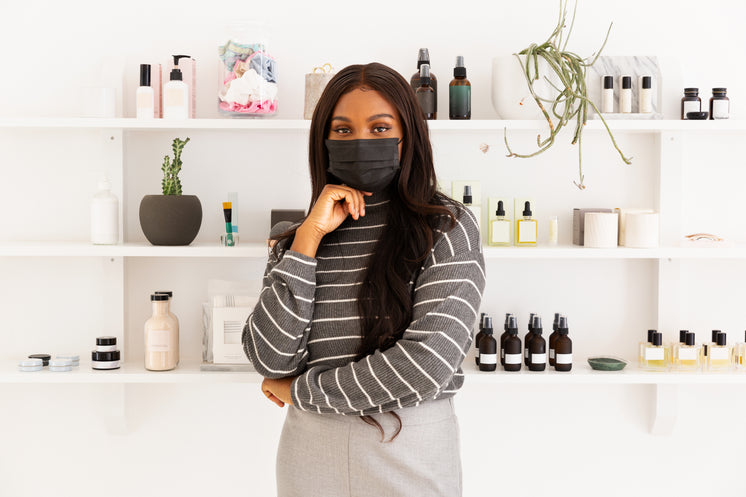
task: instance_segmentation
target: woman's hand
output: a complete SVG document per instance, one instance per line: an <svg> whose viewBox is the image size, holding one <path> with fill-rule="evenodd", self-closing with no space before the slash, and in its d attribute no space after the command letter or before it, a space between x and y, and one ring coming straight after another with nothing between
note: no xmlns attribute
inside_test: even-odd
<svg viewBox="0 0 746 497"><path fill-rule="evenodd" d="M284 407L285 404L292 405L291 389L291 385L295 377L286 377L288 378L274 379L265 378L262 383L261 389L265 396L280 407Z"/></svg>
<svg viewBox="0 0 746 497"><path fill-rule="evenodd" d="M291 250L313 257L324 235L333 231L350 215L356 220L365 215L365 204L364 197L372 195L372 193L362 191L343 185L326 184L306 219L297 230Z"/></svg>

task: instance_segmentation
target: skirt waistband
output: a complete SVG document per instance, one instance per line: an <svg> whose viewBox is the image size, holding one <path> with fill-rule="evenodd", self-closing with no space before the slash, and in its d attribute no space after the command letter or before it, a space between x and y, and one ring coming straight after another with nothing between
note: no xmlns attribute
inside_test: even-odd
<svg viewBox="0 0 746 497"><path fill-rule="evenodd" d="M412 426L439 422L451 418L455 416L455 411L453 397L426 401L416 406L412 406L392 411L400 417L403 426ZM357 415L327 414L321 414L311 411L303 411L294 406L289 406L295 416L309 417L318 422L343 423L360 423L361 416ZM389 412L372 414L371 417L383 424L388 424L393 417Z"/></svg>

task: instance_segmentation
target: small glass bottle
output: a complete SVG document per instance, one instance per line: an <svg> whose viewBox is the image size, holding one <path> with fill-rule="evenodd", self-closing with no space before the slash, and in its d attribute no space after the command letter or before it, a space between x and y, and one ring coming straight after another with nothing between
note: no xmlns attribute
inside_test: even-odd
<svg viewBox="0 0 746 497"><path fill-rule="evenodd" d="M688 332L685 335L685 344L680 344L677 350L677 356L675 360L675 367L680 370L697 370L701 368L702 364L702 351L701 347L695 344L695 334Z"/></svg>
<svg viewBox="0 0 746 497"><path fill-rule="evenodd" d="M639 342L638 362L641 367L643 366L644 358L644 354L645 348L648 344L652 343L653 335L657 330L649 329L647 332L647 341L643 341Z"/></svg>
<svg viewBox="0 0 746 497"><path fill-rule="evenodd" d="M680 330L679 335L679 342L677 342L672 344L671 352L670 356L673 364L678 364L678 351L681 346L685 345L686 341L686 334L690 331L686 330Z"/></svg>
<svg viewBox="0 0 746 497"><path fill-rule="evenodd" d="M523 214L523 218L516 221L516 232L515 241L517 246L536 246L537 242L538 226L537 221L532 218L532 212L530 206L530 202L526 200Z"/></svg>
<svg viewBox="0 0 746 497"><path fill-rule="evenodd" d="M687 117L686 116L688 112L701 112L701 99L698 95L698 88L684 88L684 96L681 100L681 119L686 121Z"/></svg>
<svg viewBox="0 0 746 497"><path fill-rule="evenodd" d="M717 343L717 335L721 333L721 330L711 330L711 341L703 344L703 359L706 364L710 348Z"/></svg>
<svg viewBox="0 0 746 497"><path fill-rule="evenodd" d="M510 318L513 316L511 313L507 313L505 318L504 327L504 331L501 335L500 340L500 364L503 365L505 364L505 354L504 343L509 333ZM516 327L516 334L517 332L517 325Z"/></svg>
<svg viewBox="0 0 746 497"><path fill-rule="evenodd" d="M481 339L484 335L484 320L486 316L486 313L481 313L480 319L478 325L478 332L475 336L474 343L476 351L475 356L475 362L478 367L479 365L479 343Z"/></svg>
<svg viewBox="0 0 746 497"><path fill-rule="evenodd" d="M430 61L429 50L426 48L420 48L418 53L417 70L410 79L410 85L415 92L421 86L420 75L421 65L426 64L432 68ZM436 75L430 70L430 76L431 80L430 83L435 95L435 112L437 112L438 81Z"/></svg>
<svg viewBox="0 0 746 497"><path fill-rule="evenodd" d="M548 244L555 247L558 243L558 221L557 216L552 216L549 220L548 227L549 225L548 234Z"/></svg>
<svg viewBox="0 0 746 497"><path fill-rule="evenodd" d="M472 189L470 185L465 185L462 199L462 203L472 212L476 219L477 225L481 234L481 209L480 205L474 205L473 202Z"/></svg>
<svg viewBox="0 0 746 497"><path fill-rule="evenodd" d="M492 318L488 316L485 316L483 333L485 335L480 339L479 346L479 367L480 371L495 371L496 369L498 352L497 351L497 343L493 335Z"/></svg>
<svg viewBox="0 0 746 497"><path fill-rule="evenodd" d="M168 295L152 294L151 298L153 314L146 322L144 326L144 332L145 368L152 371L162 371L174 369L177 363L178 357L176 350L178 343L177 331L172 320L168 314Z"/></svg>
<svg viewBox="0 0 746 497"><path fill-rule="evenodd" d="M662 345L662 334L658 332L654 332L652 338L652 342L647 344L644 349L643 360L643 369L651 371L665 371L668 369L669 363L668 349Z"/></svg>
<svg viewBox="0 0 746 497"><path fill-rule="evenodd" d="M550 366L555 366L555 344L557 339L559 335L558 330L561 317L560 313L554 313L554 320L552 326L553 331L548 338L549 356L548 360Z"/></svg>
<svg viewBox="0 0 746 497"><path fill-rule="evenodd" d="M712 88L712 96L709 101L709 108L710 120L723 119L729 119L729 99L727 96L727 88Z"/></svg>
<svg viewBox="0 0 746 497"><path fill-rule="evenodd" d="M471 116L471 84L466 77L466 70L463 56L457 56L455 66L453 72L454 79L450 82L449 89L449 118L453 120L468 120Z"/></svg>
<svg viewBox="0 0 746 497"><path fill-rule="evenodd" d="M422 64L420 67L420 86L416 89L415 94L426 119L430 120L434 120L437 118L437 114L435 104L436 98L435 91L431 85L430 68L429 64Z"/></svg>
<svg viewBox="0 0 746 497"><path fill-rule="evenodd" d="M176 330L176 343L174 349L176 356L176 363L178 366L180 359L179 334L179 322L177 317L172 311L173 295L173 291L156 291L155 294L161 294L169 296L168 303L168 314L170 318L171 318Z"/></svg>
<svg viewBox="0 0 746 497"><path fill-rule="evenodd" d="M521 369L522 358L521 353L521 341L518 335L518 329L515 317L512 317L508 330L508 334L504 342L503 348L504 352L504 370L510 372L520 371Z"/></svg>
<svg viewBox="0 0 746 497"><path fill-rule="evenodd" d="M745 334L745 338L744 342L738 343L735 347L735 356L734 360L736 368L740 370L746 369L746 331Z"/></svg>
<svg viewBox="0 0 746 497"><path fill-rule="evenodd" d="M489 245L494 246L510 246L510 221L506 219L503 201L499 199L495 217L489 221Z"/></svg>
<svg viewBox="0 0 746 497"><path fill-rule="evenodd" d="M524 361L526 366L530 365L529 364L529 345L534 336L533 331L533 323L535 315L534 313L531 313L528 323L528 331L524 338Z"/></svg>
<svg viewBox="0 0 746 497"><path fill-rule="evenodd" d="M568 372L572 370L572 341L568 335L569 331L566 317L562 316L559 321L558 330L558 335L555 341L555 371Z"/></svg>
<svg viewBox="0 0 746 497"><path fill-rule="evenodd" d="M732 369L733 365L733 357L732 348L727 345L727 338L726 333L720 332L717 336L715 344L711 345L709 349L707 361L707 369L711 371L726 371Z"/></svg>
<svg viewBox="0 0 746 497"><path fill-rule="evenodd" d="M547 359L546 346L546 342L542 335L542 327L541 318L538 316L534 316L532 330L533 336L530 342L529 349L529 362L528 367L530 371L544 371L546 368Z"/></svg>

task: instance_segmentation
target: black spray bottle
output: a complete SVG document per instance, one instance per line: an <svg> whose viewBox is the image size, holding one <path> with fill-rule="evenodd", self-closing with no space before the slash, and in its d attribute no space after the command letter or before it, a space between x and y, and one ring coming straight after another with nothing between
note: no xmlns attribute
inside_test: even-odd
<svg viewBox="0 0 746 497"><path fill-rule="evenodd" d="M555 343L555 348L556 352L555 357L555 370L566 372L571 371L572 367L572 341L568 335L569 332L568 327L567 318L563 316L559 319L558 331L559 335Z"/></svg>
<svg viewBox="0 0 746 497"><path fill-rule="evenodd" d="M419 51L417 65L417 72L410 78L410 85L415 92L421 85L420 76L421 65L426 64L431 67L429 52L428 48L420 48ZM437 112L437 105L438 85L436 76L430 71L430 85L434 91L435 103L435 112Z"/></svg>
<svg viewBox="0 0 746 497"><path fill-rule="evenodd" d="M550 335L548 340L549 350L549 365L554 367L555 363L555 344L556 340L559 335L558 331L558 327L560 318L560 313L555 313L552 327L553 331Z"/></svg>
<svg viewBox="0 0 746 497"><path fill-rule="evenodd" d="M477 367L479 364L479 342L484 335L483 331L484 327L484 320L486 315L485 313L481 313L479 324L479 330L474 339L475 349L476 349L475 360Z"/></svg>
<svg viewBox="0 0 746 497"><path fill-rule="evenodd" d="M521 370L522 357L521 350L522 350L521 341L518 335L518 329L515 317L511 316L507 331L508 335L505 340L504 347L505 356L504 367L505 371L513 372Z"/></svg>
<svg viewBox="0 0 746 497"><path fill-rule="evenodd" d="M504 342L508 335L509 325L509 320L514 315L510 313L506 313L505 321L504 326L504 331L500 337L500 344L499 342L500 350L500 364L504 366Z"/></svg>
<svg viewBox="0 0 746 497"><path fill-rule="evenodd" d="M532 331L533 327L533 322L535 314L531 312L528 325L528 332L524 338L524 361L526 366L530 365L529 364L529 346L530 342L534 335Z"/></svg>
<svg viewBox="0 0 746 497"><path fill-rule="evenodd" d="M484 323L484 336L480 339L479 346L479 352L480 358L479 367L480 371L495 371L497 363L497 343L493 335L492 318L486 315Z"/></svg>
<svg viewBox="0 0 746 497"><path fill-rule="evenodd" d="M530 371L545 371L547 359L546 346L546 342L542 335L542 324L540 316L535 316L533 321L532 332L533 336L531 339L529 346L529 362L528 366Z"/></svg>

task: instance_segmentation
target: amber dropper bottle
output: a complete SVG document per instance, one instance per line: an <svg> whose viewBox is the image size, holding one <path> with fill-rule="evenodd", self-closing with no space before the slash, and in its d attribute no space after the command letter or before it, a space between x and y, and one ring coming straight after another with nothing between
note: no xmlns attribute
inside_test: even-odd
<svg viewBox="0 0 746 497"><path fill-rule="evenodd" d="M504 366L504 370L510 372L520 371L522 362L521 351L521 341L518 335L518 330L515 317L511 316L508 328L508 335L504 342L504 349L505 355Z"/></svg>
<svg viewBox="0 0 746 497"><path fill-rule="evenodd" d="M547 359L546 348L546 342L542 335L542 325L540 316L535 316L533 321L532 332L533 336L531 339L529 347L529 362L528 366L530 371L545 371Z"/></svg>

